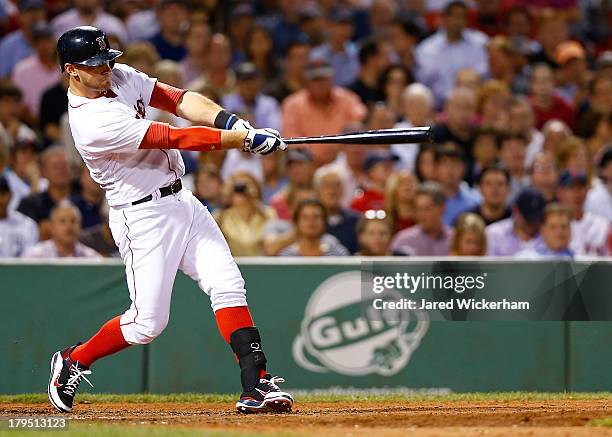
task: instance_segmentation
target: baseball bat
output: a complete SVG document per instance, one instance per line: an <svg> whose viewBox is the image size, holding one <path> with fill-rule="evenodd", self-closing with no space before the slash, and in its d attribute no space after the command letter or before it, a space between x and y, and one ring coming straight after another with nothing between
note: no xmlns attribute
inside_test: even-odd
<svg viewBox="0 0 612 437"><path fill-rule="evenodd" d="M284 138L283 141L289 145L318 144L328 144L332 143L341 144L364 144L375 145L421 143L431 141L431 127L415 127L413 128L385 129L364 131L333 135L328 135L308 137L300 137Z"/></svg>

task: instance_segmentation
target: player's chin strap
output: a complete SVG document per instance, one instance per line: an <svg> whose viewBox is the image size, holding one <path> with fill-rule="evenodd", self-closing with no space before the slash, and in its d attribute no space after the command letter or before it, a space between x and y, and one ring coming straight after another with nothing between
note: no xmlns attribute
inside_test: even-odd
<svg viewBox="0 0 612 437"><path fill-rule="evenodd" d="M240 328L230 335L230 342L232 349L238 358L239 363L241 370L241 380L244 391L247 392L254 390L260 378L260 370L265 370L265 365L267 361L261 347L261 340L260 335L256 327Z"/></svg>

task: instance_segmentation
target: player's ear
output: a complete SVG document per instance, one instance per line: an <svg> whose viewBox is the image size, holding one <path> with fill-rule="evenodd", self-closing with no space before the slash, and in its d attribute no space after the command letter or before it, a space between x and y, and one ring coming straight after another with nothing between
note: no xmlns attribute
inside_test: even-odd
<svg viewBox="0 0 612 437"><path fill-rule="evenodd" d="M66 63L64 66L65 71L71 76L75 77L75 79L78 75L78 72L73 64Z"/></svg>

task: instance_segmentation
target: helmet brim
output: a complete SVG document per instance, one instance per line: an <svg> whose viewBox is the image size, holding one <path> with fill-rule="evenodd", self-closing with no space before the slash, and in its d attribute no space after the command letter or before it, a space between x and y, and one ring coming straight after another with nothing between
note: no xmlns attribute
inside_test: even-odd
<svg viewBox="0 0 612 437"><path fill-rule="evenodd" d="M94 66L100 66L112 61L123 54L123 52L116 50L112 49L108 49L108 50L100 53L94 56L93 57L82 62L78 62L77 65Z"/></svg>

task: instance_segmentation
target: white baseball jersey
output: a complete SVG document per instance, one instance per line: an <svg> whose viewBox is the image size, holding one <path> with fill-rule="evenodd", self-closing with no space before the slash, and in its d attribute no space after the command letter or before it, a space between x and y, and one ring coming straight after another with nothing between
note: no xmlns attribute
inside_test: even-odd
<svg viewBox="0 0 612 437"><path fill-rule="evenodd" d="M112 73L112 93L93 99L77 96L68 90L69 106L68 110L70 127L77 148L90 172L93 179L105 190L109 205L113 207L125 205L154 193L161 187L166 186L184 175L185 169L181 154L176 150L161 150L157 149L139 150L140 144L152 121L145 119L146 112L156 80L124 64L115 64Z"/></svg>
<svg viewBox="0 0 612 437"><path fill-rule="evenodd" d="M573 220L571 224L571 235L570 248L577 256L607 256L609 251L608 248L608 241L610 230L610 222L605 218L589 212L585 212L580 220Z"/></svg>

